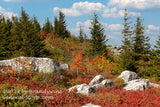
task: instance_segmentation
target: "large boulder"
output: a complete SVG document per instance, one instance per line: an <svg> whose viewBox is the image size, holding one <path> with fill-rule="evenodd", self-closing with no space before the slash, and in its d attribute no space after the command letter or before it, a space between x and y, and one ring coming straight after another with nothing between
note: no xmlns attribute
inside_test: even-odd
<svg viewBox="0 0 160 107"><path fill-rule="evenodd" d="M138 75L134 72L132 72L127 70L125 71L124 71L117 77L120 78L124 79L125 82L127 82L137 79L139 79Z"/></svg>
<svg viewBox="0 0 160 107"><path fill-rule="evenodd" d="M77 93L80 93L85 95L89 95L91 93L95 93L97 88L102 87L109 87L107 86L111 87L115 87L114 86L113 82L109 80L104 78L103 76L99 75L98 75L94 77L89 84L90 85L83 83L85 84L76 85L70 88L69 87L69 92L75 88L77 89Z"/></svg>
<svg viewBox="0 0 160 107"><path fill-rule="evenodd" d="M151 88L151 85L148 79L138 79L134 80L127 82L125 87L124 88L124 89L129 90L145 90L147 88Z"/></svg>
<svg viewBox="0 0 160 107"><path fill-rule="evenodd" d="M6 60L1 60L0 63L0 71L3 71L3 67L1 66L7 66L12 67L13 70L25 70L23 69L33 70L39 72L41 71L45 73L48 72L54 71L55 72L59 72L60 70L60 64L52 59L48 58L44 58L28 57L17 57L17 58Z"/></svg>
<svg viewBox="0 0 160 107"><path fill-rule="evenodd" d="M103 87L103 86L108 87L109 86L110 87L114 87L114 83L110 80L106 79L102 76L100 75L98 75L94 77L89 84L91 86L96 88Z"/></svg>
<svg viewBox="0 0 160 107"><path fill-rule="evenodd" d="M100 107L102 106L91 104L93 103L90 103L86 104L80 107Z"/></svg>
<svg viewBox="0 0 160 107"><path fill-rule="evenodd" d="M76 94L77 93L79 93L85 95L89 95L91 93L95 93L96 91L94 88L89 85L88 85L84 83L85 84L76 85L68 89L69 91L69 92L74 89L76 88L77 90Z"/></svg>

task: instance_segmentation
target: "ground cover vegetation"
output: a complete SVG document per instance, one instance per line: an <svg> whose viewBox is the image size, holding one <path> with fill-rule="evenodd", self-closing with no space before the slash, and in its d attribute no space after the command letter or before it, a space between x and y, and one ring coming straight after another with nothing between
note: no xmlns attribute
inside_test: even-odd
<svg viewBox="0 0 160 107"><path fill-rule="evenodd" d="M104 27L100 22L96 13L95 13L91 22L90 33L92 38L87 38L87 35L83 31L81 25L78 37L71 34L67 28L67 23L65 19L65 16L60 10L59 17L55 17L54 24L47 18L45 23L42 29L36 17L30 18L28 14L22 8L20 17L12 17L12 19L8 19L2 15L0 17L0 60L3 60L13 58L20 56L35 57L46 57L51 58L58 62L70 64L71 67L70 72L63 70L63 77L61 74L52 72L48 73L38 72L32 71L25 68L20 72L12 69L10 66L0 66L4 69L0 73L0 106L4 107L11 106L20 107L24 106L43 107L57 106L58 107L79 107L87 103L91 103L105 107L138 106L156 107L160 106L160 97L159 88L147 89L143 91L125 91L120 84L124 82L122 79L115 78L124 70L130 70L137 73L142 78L146 78L155 83L160 83L160 37L156 42L155 48L151 50L151 46L149 43L149 37L145 35L145 29L143 25L143 21L139 16L134 26L131 26L131 16L129 18L127 8L125 10L122 34L123 34L123 40L122 51L119 56L114 56L108 48L106 35L104 32ZM91 94L87 96L75 93L75 90L69 93L68 88L78 84L88 83L97 75L102 75L106 78L114 81L115 86L113 89L109 88L99 88L96 93Z"/></svg>

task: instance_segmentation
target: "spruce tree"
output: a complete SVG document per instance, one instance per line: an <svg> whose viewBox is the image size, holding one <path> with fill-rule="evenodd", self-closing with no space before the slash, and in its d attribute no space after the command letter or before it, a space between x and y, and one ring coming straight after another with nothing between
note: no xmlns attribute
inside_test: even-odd
<svg viewBox="0 0 160 107"><path fill-rule="evenodd" d="M156 45L154 45L155 49L152 50L152 54L150 56L150 60L149 58L150 64L150 65L147 70L147 72L150 76L154 77L156 81L159 81L160 79L160 34L158 37L158 40L156 40Z"/></svg>
<svg viewBox="0 0 160 107"><path fill-rule="evenodd" d="M59 29L59 22L57 18L58 17L55 17L54 22L54 29L55 33L57 33L58 35Z"/></svg>
<svg viewBox="0 0 160 107"><path fill-rule="evenodd" d="M99 55L103 55L101 54L105 53L107 57L107 50L106 45L105 43L109 40L106 40L106 35L104 33L105 31L102 24L98 21L98 16L95 12L94 14L94 18L92 20L91 24L92 26L90 27L91 31L90 30L91 36L91 48L89 50L89 54L92 56Z"/></svg>
<svg viewBox="0 0 160 107"><path fill-rule="evenodd" d="M23 56L29 56L33 57L34 56L36 57L43 56L44 45L40 39L38 35L38 31L39 27L37 28L34 26L36 25L34 21L30 19L28 15L23 9L22 7L21 16L19 19L16 17L13 18L13 27L11 31L12 37L12 39L11 46L14 46L12 47L10 47L12 51L13 56L16 57L20 55L22 52L23 54ZM38 21L37 24L38 26Z"/></svg>
<svg viewBox="0 0 160 107"><path fill-rule="evenodd" d="M53 26L51 22L50 22L48 18L47 17L45 24L44 24L42 29L44 29L42 30L48 33L52 33L50 32L53 31Z"/></svg>
<svg viewBox="0 0 160 107"><path fill-rule="evenodd" d="M70 32L66 29L67 25L65 20L65 16L63 12L60 11L59 14L59 19L55 18L54 25L55 23L54 27L55 33L60 37L64 39L65 38L71 37L70 36Z"/></svg>
<svg viewBox="0 0 160 107"><path fill-rule="evenodd" d="M79 36L80 43L81 42L85 41L84 40L84 35L83 37L84 34L82 29L80 25Z"/></svg>
<svg viewBox="0 0 160 107"><path fill-rule="evenodd" d="M33 17L32 21L33 19L33 25L35 33L39 33L37 32L41 31L41 27L36 17Z"/></svg>
<svg viewBox="0 0 160 107"><path fill-rule="evenodd" d="M133 39L133 49L135 54L134 57L135 61L137 61L141 59L142 58L144 58L148 56L150 49L150 44L148 43L150 39L149 38L147 35L146 37L144 33L145 33L144 27L142 23L142 19L141 21L140 17L137 18L137 23L135 24L135 28L134 33L135 35Z"/></svg>
<svg viewBox="0 0 160 107"><path fill-rule="evenodd" d="M130 70L134 71L135 70L134 61L132 55L133 50L132 41L132 37L133 33L131 25L130 27L131 22L129 21L130 17L128 17L128 12L126 8L125 11L124 16L123 31L122 29L123 38L122 42L123 42L122 48L122 52L120 56L120 63L123 70Z"/></svg>
<svg viewBox="0 0 160 107"><path fill-rule="evenodd" d="M141 76L147 75L147 68L149 59L150 49L150 44L148 43L150 39L149 38L149 37L145 35L145 32L144 27L142 23L143 20L139 19L141 18L139 17L138 16L137 21L135 25L134 33L133 42L133 58L135 62L136 68L135 72L139 73L140 77Z"/></svg>
<svg viewBox="0 0 160 107"><path fill-rule="evenodd" d="M11 57L11 52L10 54L9 46L11 38L10 31L11 31L12 23L7 17L7 21L5 17L1 16L0 19L0 59L7 59Z"/></svg>

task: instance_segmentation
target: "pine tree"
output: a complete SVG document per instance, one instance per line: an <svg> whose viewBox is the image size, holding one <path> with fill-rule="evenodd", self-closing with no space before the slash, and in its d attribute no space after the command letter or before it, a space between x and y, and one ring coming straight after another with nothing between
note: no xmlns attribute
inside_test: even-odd
<svg viewBox="0 0 160 107"><path fill-rule="evenodd" d="M124 16L124 20L123 27L124 25L122 32L124 41L123 39L122 41L123 43L122 48L122 52L120 56L120 63L123 70L130 70L134 71L135 69L134 65L134 61L132 57L133 48L132 43L132 38L133 32L131 26L130 27L131 22L129 22L130 17L128 17L128 12L126 8L125 11Z"/></svg>
<svg viewBox="0 0 160 107"><path fill-rule="evenodd" d="M160 56L160 34L158 37L158 40L156 40L156 45L154 45L155 49L156 56Z"/></svg>
<svg viewBox="0 0 160 107"><path fill-rule="evenodd" d="M84 40L84 35L83 37L84 34L82 29L80 25L79 36L80 43L81 42L85 41Z"/></svg>
<svg viewBox="0 0 160 107"><path fill-rule="evenodd" d="M105 31L102 24L98 21L98 15L96 14L94 14L94 19L93 17L91 24L93 25L89 28L91 29L90 34L91 32L91 49L89 50L89 54L92 56L99 55L103 55L101 54L105 53L107 57L107 50L106 45L105 43L109 40L106 40L106 35L104 33Z"/></svg>
<svg viewBox="0 0 160 107"><path fill-rule="evenodd" d="M142 23L142 21L139 16L137 19L137 21L135 25L134 33L133 42L133 58L135 62L136 68L135 72L139 73L140 77L141 76L147 75L147 68L149 59L150 49L150 44L148 43L150 39L149 38L147 35L146 37L144 33L145 33L144 27Z"/></svg>
<svg viewBox="0 0 160 107"><path fill-rule="evenodd" d="M150 65L147 70L147 72L150 76L154 77L156 81L159 81L160 79L160 36L158 36L158 40L156 40L156 45L154 45L155 49L152 50L152 54L150 56L150 60L149 58L150 64Z"/></svg>
<svg viewBox="0 0 160 107"><path fill-rule="evenodd" d="M135 54L134 57L135 61L141 60L139 59L146 57L144 56L148 56L150 49L150 44L148 43L150 39L149 38L147 35L146 37L144 33L145 33L144 27L142 23L142 19L141 21L140 17L137 18L137 24L136 22L134 33L135 35L133 39L133 49ZM145 57L142 57L143 56Z"/></svg>
<svg viewBox="0 0 160 107"><path fill-rule="evenodd" d="M59 22L57 18L58 17L55 17L54 22L54 29L55 33L57 33L58 35L59 31Z"/></svg>
<svg viewBox="0 0 160 107"><path fill-rule="evenodd" d="M55 33L60 37L64 39L65 38L71 37L70 36L70 32L66 29L67 25L65 19L65 14L64 16L63 12L60 11L59 14L59 21L56 17L54 23L55 24L54 27Z"/></svg>
<svg viewBox="0 0 160 107"><path fill-rule="evenodd" d="M48 18L46 19L46 23L44 24L42 29L44 29L42 30L48 33L52 33L50 32L53 31L53 26L51 22L50 22Z"/></svg>
<svg viewBox="0 0 160 107"><path fill-rule="evenodd" d="M9 45L11 38L10 33L12 25L12 23L7 17L7 21L5 18L6 17L1 16L0 19L0 59L7 59L11 57L10 50L9 49Z"/></svg>
<svg viewBox="0 0 160 107"><path fill-rule="evenodd" d="M37 32L41 31L41 27L36 17L33 17L33 25L35 33L39 33Z"/></svg>
<svg viewBox="0 0 160 107"><path fill-rule="evenodd" d="M39 24L37 23L39 22L35 22L38 24L34 24L36 23L30 19L28 15L23 9L22 7L21 17L19 19L15 17L13 19L13 27L11 31L12 36L12 40L11 45L13 47L10 47L12 51L13 56L16 57L20 55L22 52L23 54L23 56L32 56L30 57L34 56L36 57L43 56L44 52L43 53L44 48L44 44L40 39L38 35L39 25L38 28L34 26Z"/></svg>

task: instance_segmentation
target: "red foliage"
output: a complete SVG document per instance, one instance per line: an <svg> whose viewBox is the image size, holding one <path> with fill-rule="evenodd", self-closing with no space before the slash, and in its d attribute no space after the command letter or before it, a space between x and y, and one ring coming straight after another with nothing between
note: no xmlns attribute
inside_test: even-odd
<svg viewBox="0 0 160 107"><path fill-rule="evenodd" d="M102 88L98 89L96 93L89 96L85 96L80 94L76 94L74 91L69 93L67 89L62 89L64 88L59 89L55 86L50 84L48 84L45 86L40 83L40 82L29 80L21 81L23 80L18 80L17 78L8 76L8 74L5 74L0 72L0 84L4 84L7 83L11 85L17 84L21 84L29 87L29 89L33 90L33 94L36 94L41 97L40 98L39 104L43 107L45 106L64 107L62 106L71 107L79 107L87 103L91 103L105 107L136 107L140 106L145 107L159 107L160 105L160 97L159 88L149 89L147 89L143 91L137 90L139 91L127 91L122 89L118 89L114 88L115 89L106 88ZM93 75L87 75L86 78L80 77L75 78L75 80L78 79L83 83L87 83L95 76ZM38 93L34 92L34 90L51 91L50 93Z"/></svg>
<svg viewBox="0 0 160 107"><path fill-rule="evenodd" d="M38 35L40 38L41 39L45 39L47 36L47 32L43 31L40 31L38 34Z"/></svg>

